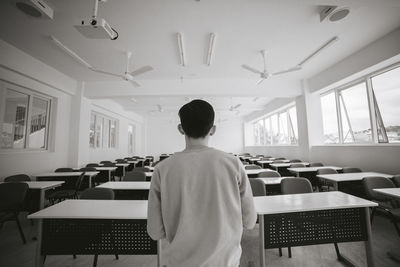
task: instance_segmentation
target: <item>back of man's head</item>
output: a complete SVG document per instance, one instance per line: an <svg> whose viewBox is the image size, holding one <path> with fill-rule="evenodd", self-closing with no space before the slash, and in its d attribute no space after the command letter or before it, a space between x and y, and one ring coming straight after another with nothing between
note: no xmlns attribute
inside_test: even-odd
<svg viewBox="0 0 400 267"><path fill-rule="evenodd" d="M207 102L203 100L196 99L188 103L181 107L178 114L180 118L182 127L186 135L189 137L197 139L198 138L204 138L208 134L214 123L214 118L215 114L212 106Z"/></svg>

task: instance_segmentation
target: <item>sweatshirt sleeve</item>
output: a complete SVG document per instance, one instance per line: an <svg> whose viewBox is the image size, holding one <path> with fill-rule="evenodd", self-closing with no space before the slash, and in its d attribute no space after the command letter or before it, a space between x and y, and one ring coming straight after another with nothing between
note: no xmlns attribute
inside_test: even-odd
<svg viewBox="0 0 400 267"><path fill-rule="evenodd" d="M148 217L147 222L147 230L150 237L154 240L164 239L166 235L165 234L161 209L161 198L160 183L160 179L159 170L155 169L151 180L151 184L149 192L148 203L148 209L147 213Z"/></svg>
<svg viewBox="0 0 400 267"><path fill-rule="evenodd" d="M257 215L255 210L252 191L250 183L244 168L241 164L241 163L238 159L239 167L239 188L240 192L241 202L242 217L243 227L247 229L251 229L255 226L257 218Z"/></svg>

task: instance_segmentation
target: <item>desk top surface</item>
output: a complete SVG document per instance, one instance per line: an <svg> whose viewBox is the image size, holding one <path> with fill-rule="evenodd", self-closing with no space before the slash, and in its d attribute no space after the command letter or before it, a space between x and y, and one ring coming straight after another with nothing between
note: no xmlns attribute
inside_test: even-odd
<svg viewBox="0 0 400 267"><path fill-rule="evenodd" d="M280 184L283 179L288 178L295 178L291 176L287 177L268 177L256 178L254 179L259 179L263 181L265 185L276 185ZM253 179L252 177L251 179Z"/></svg>
<svg viewBox="0 0 400 267"><path fill-rule="evenodd" d="M378 176L387 178L391 178L393 176L392 175L374 172L360 172L356 173L347 173L329 174L317 175L317 177L336 182L350 181L354 181L361 180L365 177Z"/></svg>
<svg viewBox="0 0 400 267"><path fill-rule="evenodd" d="M54 188L60 186L64 183L66 183L63 181L20 181L29 185L29 189L45 189ZM2 183L4 182L0 182L0 184Z"/></svg>
<svg viewBox="0 0 400 267"><path fill-rule="evenodd" d="M379 189L372 189L377 192L378 192L387 196L400 199L400 188L381 188Z"/></svg>
<svg viewBox="0 0 400 267"><path fill-rule="evenodd" d="M299 164L297 163L303 164L307 166L310 164L307 162L300 162L290 163L290 162L288 163L271 163L270 166L273 167L290 167L291 165L292 164Z"/></svg>
<svg viewBox="0 0 400 267"><path fill-rule="evenodd" d="M272 171L276 172L274 170L268 169L247 169L249 170L245 170L245 171L247 175L258 174L262 172L268 171Z"/></svg>
<svg viewBox="0 0 400 267"><path fill-rule="evenodd" d="M68 177L79 176L83 173L78 171L79 172L58 172L46 173L42 173L34 176L39 177ZM100 172L96 171L88 171L90 172L85 172L85 176L94 176L98 174Z"/></svg>
<svg viewBox="0 0 400 267"><path fill-rule="evenodd" d="M333 169L338 171L343 169L341 167L333 166L319 166L317 167L308 167L292 168L288 168L289 171L294 172L316 172L320 169L328 168Z"/></svg>
<svg viewBox="0 0 400 267"><path fill-rule="evenodd" d="M254 202L256 211L259 215L268 214L276 214L297 212L321 210L349 208L374 207L379 204L338 191L333 191L331 192L324 192L301 194L281 195L254 197Z"/></svg>
<svg viewBox="0 0 400 267"><path fill-rule="evenodd" d="M147 219L147 200L66 200L59 203L39 211L28 216L29 219Z"/></svg>
<svg viewBox="0 0 400 267"><path fill-rule="evenodd" d="M107 182L102 184L96 187L104 188L107 188L115 190L149 190L150 188L150 182L140 181L132 181L128 182Z"/></svg>

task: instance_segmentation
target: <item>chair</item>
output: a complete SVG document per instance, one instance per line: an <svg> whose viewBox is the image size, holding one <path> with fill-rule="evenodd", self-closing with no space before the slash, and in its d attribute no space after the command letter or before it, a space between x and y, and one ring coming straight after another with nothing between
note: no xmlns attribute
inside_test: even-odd
<svg viewBox="0 0 400 267"><path fill-rule="evenodd" d="M252 164L253 165L246 165L245 168L246 170L257 169L262 169L262 167L261 166Z"/></svg>
<svg viewBox="0 0 400 267"><path fill-rule="evenodd" d="M279 158L275 158L275 160L286 160L286 158L282 157L277 157Z"/></svg>
<svg viewBox="0 0 400 267"><path fill-rule="evenodd" d="M26 240L18 218L19 212L21 211L25 197L29 187L27 183L10 182L0 184L0 230L5 222L8 221L15 220L20 234L23 242L25 245Z"/></svg>
<svg viewBox="0 0 400 267"><path fill-rule="evenodd" d="M261 158L265 156L261 154L257 154L256 156L257 158Z"/></svg>
<svg viewBox="0 0 400 267"><path fill-rule="evenodd" d="M58 168L54 171L57 172L72 172L75 171L71 168Z"/></svg>
<svg viewBox="0 0 400 267"><path fill-rule="evenodd" d="M293 163L303 162L301 160L297 159L293 159L288 162Z"/></svg>
<svg viewBox="0 0 400 267"><path fill-rule="evenodd" d="M392 178L394 182L397 187L400 187L400 174L393 176L393 178Z"/></svg>
<svg viewBox="0 0 400 267"><path fill-rule="evenodd" d="M85 166L87 167L99 167L99 164L95 163L90 163Z"/></svg>
<svg viewBox="0 0 400 267"><path fill-rule="evenodd" d="M319 162L314 162L316 163L310 163L310 165L308 166L313 167L318 167L325 166L323 164Z"/></svg>
<svg viewBox="0 0 400 267"><path fill-rule="evenodd" d="M361 172L363 171L359 168L351 167L343 167L342 172L345 173L356 173Z"/></svg>
<svg viewBox="0 0 400 267"><path fill-rule="evenodd" d="M293 178L286 178L282 179L281 184L281 190L282 194L295 194L308 193L312 193L313 191L312 186L309 180L305 178L297 177ZM291 247L288 247L288 255L290 259L292 255L291 252ZM335 242L335 249L337 245Z"/></svg>
<svg viewBox="0 0 400 267"><path fill-rule="evenodd" d="M133 171L131 172L127 172L125 176L123 177L123 181L146 181L146 174L143 172L137 171Z"/></svg>
<svg viewBox="0 0 400 267"><path fill-rule="evenodd" d="M373 189L384 188L394 188L395 186L391 180L387 178L375 176L376 177L367 177L363 178L362 182L367 198L372 201L377 202L380 206L372 208L371 219L372 224L373 219L376 209L379 209L387 213L392 222L393 223L398 234L400 237L400 230L397 224L397 221L400 221L400 209L394 209L392 203L392 199L381 194L377 192L373 191Z"/></svg>
<svg viewBox="0 0 400 267"><path fill-rule="evenodd" d="M264 171L257 174L257 177L281 177L280 173L276 171L270 170L272 171Z"/></svg>
<svg viewBox="0 0 400 267"><path fill-rule="evenodd" d="M95 172L96 170L96 168L94 167L83 167L79 169L79 171L84 172ZM93 186L94 182L95 182L93 178L92 181L92 185L89 186L89 181L88 179L87 184L84 180L82 183L82 187L85 188L92 186Z"/></svg>
<svg viewBox="0 0 400 267"><path fill-rule="evenodd" d="M100 164L108 164L112 163L112 161L100 161Z"/></svg>
<svg viewBox="0 0 400 267"><path fill-rule="evenodd" d="M128 163L126 159L116 159L115 161L118 163Z"/></svg>
<svg viewBox="0 0 400 267"><path fill-rule="evenodd" d="M140 167L144 167L143 162L143 160L140 160L136 163L135 168Z"/></svg>
<svg viewBox="0 0 400 267"><path fill-rule="evenodd" d="M300 168L305 167L307 166L303 163L292 163L291 165L290 163L290 168Z"/></svg>
<svg viewBox="0 0 400 267"><path fill-rule="evenodd" d="M78 192L81 186L83 179L85 175L85 172L82 172L82 173L78 178L75 184L75 188L73 189L69 189L59 190L51 193L48 197L49 201L53 204L56 202L54 201L61 201L67 199L77 199L78 197Z"/></svg>
<svg viewBox="0 0 400 267"><path fill-rule="evenodd" d="M265 185L263 181L256 178L254 179L249 179L253 195L254 196L265 196L266 194L266 190Z"/></svg>
<svg viewBox="0 0 400 267"><path fill-rule="evenodd" d="M318 183L317 185L320 192L325 191L329 191L330 186L331 186L330 184L325 181L327 180L322 179L318 179ZM330 174L335 174L339 173L335 170L330 168L322 168L317 170L317 175Z"/></svg>
<svg viewBox="0 0 400 267"><path fill-rule="evenodd" d="M103 200L114 200L115 196L113 190L108 188L100 188L96 187L98 188L91 188L86 190L81 193L80 198L81 199ZM94 257L93 266L95 267L97 266L98 254L95 254ZM115 254L116 259L119 259L118 254Z"/></svg>
<svg viewBox="0 0 400 267"><path fill-rule="evenodd" d="M143 162L143 166L150 166L151 164L151 159L150 158L146 158Z"/></svg>
<svg viewBox="0 0 400 267"><path fill-rule="evenodd" d="M121 178L123 176L123 172L122 167L117 167L116 164L111 162L106 162L102 164L104 165L102 166L107 167L116 167L118 168L116 170L111 172L111 181L115 181L115 176L117 176ZM105 180L107 181L107 177Z"/></svg>
<svg viewBox="0 0 400 267"><path fill-rule="evenodd" d="M29 176L25 174L18 174L16 175L9 176L5 178L4 177L4 182L18 182L31 181L31 180L30 176Z"/></svg>

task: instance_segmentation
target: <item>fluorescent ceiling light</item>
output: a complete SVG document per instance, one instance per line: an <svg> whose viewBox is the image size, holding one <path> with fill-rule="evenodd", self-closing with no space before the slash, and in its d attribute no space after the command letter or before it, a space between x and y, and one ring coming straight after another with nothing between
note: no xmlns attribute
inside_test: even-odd
<svg viewBox="0 0 400 267"><path fill-rule="evenodd" d="M92 68L92 66L79 56L76 53L66 46L53 36L51 35L50 37L53 42L60 48L69 55L81 64L86 67L90 69Z"/></svg>
<svg viewBox="0 0 400 267"><path fill-rule="evenodd" d="M185 63L184 50L182 36L182 34L181 33L177 33L178 51L179 49L180 62L181 66L185 66L187 64Z"/></svg>
<svg viewBox="0 0 400 267"><path fill-rule="evenodd" d="M208 50L207 57L207 61L206 63L209 67L211 64L211 62L214 50L215 43L215 39L216 35L214 33L210 33L209 45Z"/></svg>
<svg viewBox="0 0 400 267"><path fill-rule="evenodd" d="M300 66L300 67L307 62L312 58L334 43L335 42L339 40L340 39L336 36L334 37L328 41L315 51L299 63L298 66Z"/></svg>

